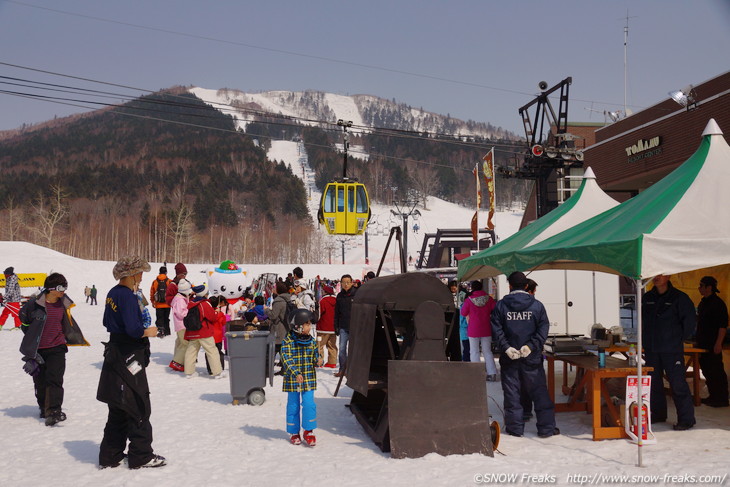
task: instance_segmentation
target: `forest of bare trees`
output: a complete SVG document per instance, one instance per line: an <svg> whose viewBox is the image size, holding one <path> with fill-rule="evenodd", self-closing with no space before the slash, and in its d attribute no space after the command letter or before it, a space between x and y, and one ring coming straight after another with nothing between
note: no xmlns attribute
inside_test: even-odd
<svg viewBox="0 0 730 487"><path fill-rule="evenodd" d="M63 188L54 185L54 198L38 198L28 207L11 206L0 212L0 238L9 241L26 241L84 259L114 261L122 255L137 254L158 262L218 262L229 259L250 263L324 262L327 257L320 233L307 221L303 222L295 217L282 217L275 226L265 218L255 222L243 222L236 226L211 225L209 229L199 230L191 223L195 211L183 201L172 211L152 213L146 224L138 217L126 212L120 206L115 211L105 204L90 216L77 212L73 203L64 197Z"/></svg>

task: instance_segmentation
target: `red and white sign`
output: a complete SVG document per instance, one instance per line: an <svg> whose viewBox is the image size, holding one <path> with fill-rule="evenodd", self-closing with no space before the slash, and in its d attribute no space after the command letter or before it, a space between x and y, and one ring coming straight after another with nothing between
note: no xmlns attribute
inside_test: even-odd
<svg viewBox="0 0 730 487"><path fill-rule="evenodd" d="M536 144L532 146L531 151L533 155L534 156L538 157L542 156L544 152L544 148L540 145Z"/></svg>
<svg viewBox="0 0 730 487"><path fill-rule="evenodd" d="M655 444L657 441L651 429L650 412L649 406L650 402L651 376L642 376L642 411L641 426L639 429L638 386L638 376L627 376L626 381L626 405L624 419L624 426L627 434L632 442L638 443L639 431L641 431L642 439L642 444Z"/></svg>

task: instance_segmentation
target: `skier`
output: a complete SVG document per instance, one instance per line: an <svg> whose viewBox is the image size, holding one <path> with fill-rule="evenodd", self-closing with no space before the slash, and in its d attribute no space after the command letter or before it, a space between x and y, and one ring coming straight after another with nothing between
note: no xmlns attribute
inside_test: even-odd
<svg viewBox="0 0 730 487"><path fill-rule="evenodd" d="M310 446L315 446L316 439L312 431L317 427L316 414L316 405L314 401L314 392L317 386L315 366L322 366L322 360L319 356L315 339L311 335L312 313L305 309L297 309L293 314L290 321L291 330L283 341L281 351L281 358L284 371L283 391L288 393L286 421L286 432L291 435L290 442L295 445L301 444L300 427L304 429L303 436L306 443Z"/></svg>
<svg viewBox="0 0 730 487"><path fill-rule="evenodd" d="M15 329L19 329L21 325L21 321L18 316L20 310L21 294L18 277L14 272L14 267L7 267L4 272L6 281L6 292L4 297L5 307L0 317L0 331L7 320L8 316L12 316L14 320Z"/></svg>

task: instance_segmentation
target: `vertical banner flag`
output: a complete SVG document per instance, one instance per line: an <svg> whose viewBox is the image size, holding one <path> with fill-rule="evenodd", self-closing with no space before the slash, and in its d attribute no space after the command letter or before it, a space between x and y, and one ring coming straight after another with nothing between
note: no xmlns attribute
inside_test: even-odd
<svg viewBox="0 0 730 487"><path fill-rule="evenodd" d="M483 157L484 162L483 165L483 171L488 197L488 220L486 226L487 230L494 230L494 224L492 220L495 212L495 198L494 163L494 149L492 148L488 154Z"/></svg>
<svg viewBox="0 0 730 487"><path fill-rule="evenodd" d="M476 191L477 198L476 199L476 210L471 222L471 228L473 240L478 243L478 213L480 208L481 202L480 176L479 173L478 164L476 164L473 173L475 177Z"/></svg>

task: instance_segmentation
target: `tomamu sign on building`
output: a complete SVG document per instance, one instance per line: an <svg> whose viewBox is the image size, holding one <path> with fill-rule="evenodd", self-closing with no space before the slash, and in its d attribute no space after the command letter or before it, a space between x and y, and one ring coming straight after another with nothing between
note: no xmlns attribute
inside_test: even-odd
<svg viewBox="0 0 730 487"><path fill-rule="evenodd" d="M661 153L662 151L661 145L662 141L660 135L649 139L640 139L634 144L625 148L629 163L635 162Z"/></svg>

